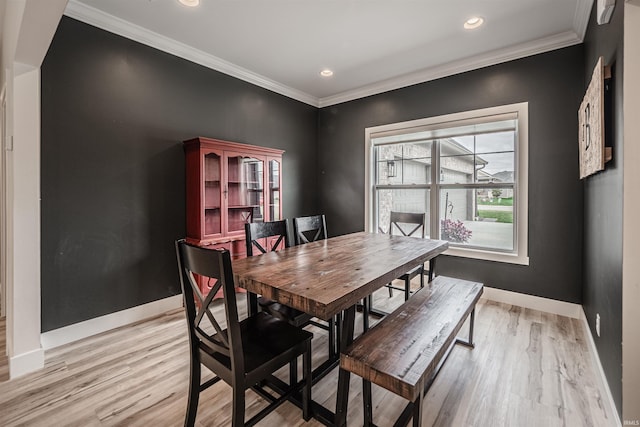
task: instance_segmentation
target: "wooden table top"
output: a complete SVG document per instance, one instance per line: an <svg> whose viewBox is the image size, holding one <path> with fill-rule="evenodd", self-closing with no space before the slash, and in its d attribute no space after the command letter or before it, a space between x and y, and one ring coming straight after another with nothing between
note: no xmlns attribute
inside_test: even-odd
<svg viewBox="0 0 640 427"><path fill-rule="evenodd" d="M437 240L359 232L288 248L279 251L232 261L235 285L310 314L324 320L328 320L394 279L440 254L448 248L448 242Z"/></svg>

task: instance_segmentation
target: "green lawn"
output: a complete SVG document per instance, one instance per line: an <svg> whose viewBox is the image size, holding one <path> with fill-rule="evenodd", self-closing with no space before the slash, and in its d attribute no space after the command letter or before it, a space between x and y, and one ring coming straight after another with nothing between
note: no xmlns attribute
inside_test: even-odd
<svg viewBox="0 0 640 427"><path fill-rule="evenodd" d="M483 205L490 205L509 206L513 206L513 199L512 197L508 198L494 198L490 200L491 199L480 197L478 197L478 204Z"/></svg>
<svg viewBox="0 0 640 427"><path fill-rule="evenodd" d="M497 222L506 223L513 223L513 212L482 210L478 210L478 214L480 218L493 218L497 219Z"/></svg>

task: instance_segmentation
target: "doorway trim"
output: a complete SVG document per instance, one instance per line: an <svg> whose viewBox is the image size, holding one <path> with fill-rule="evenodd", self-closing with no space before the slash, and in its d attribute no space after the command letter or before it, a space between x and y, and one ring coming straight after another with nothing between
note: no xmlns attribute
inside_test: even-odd
<svg viewBox="0 0 640 427"><path fill-rule="evenodd" d="M6 220L7 216L6 189L6 99L6 83L0 91L0 318L6 317L7 283L7 256L7 225Z"/></svg>

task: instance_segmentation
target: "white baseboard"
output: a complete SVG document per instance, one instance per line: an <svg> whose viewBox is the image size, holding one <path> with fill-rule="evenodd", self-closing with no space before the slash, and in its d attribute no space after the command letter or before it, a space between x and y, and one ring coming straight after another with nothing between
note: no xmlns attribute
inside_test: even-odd
<svg viewBox="0 0 640 427"><path fill-rule="evenodd" d="M581 318L583 312L582 305L535 296L509 291L488 287L485 286L482 298L489 300L522 307L577 319Z"/></svg>
<svg viewBox="0 0 640 427"><path fill-rule="evenodd" d="M581 318L583 323L591 356L594 363L598 370L597 375L600 382L600 390L605 390L605 396L602 396L602 401L610 414L613 422L612 425L617 426L615 427L621 426L621 421L607 381L592 334L584 310L581 310Z"/></svg>
<svg viewBox="0 0 640 427"><path fill-rule="evenodd" d="M182 294L138 306L99 317L50 331L41 334L41 342L43 350L50 349L129 324L143 320L147 318L163 314L168 311L182 307Z"/></svg>
<svg viewBox="0 0 640 427"><path fill-rule="evenodd" d="M12 379L43 368L44 366L44 349L40 348L35 350L17 355L9 358L9 378Z"/></svg>

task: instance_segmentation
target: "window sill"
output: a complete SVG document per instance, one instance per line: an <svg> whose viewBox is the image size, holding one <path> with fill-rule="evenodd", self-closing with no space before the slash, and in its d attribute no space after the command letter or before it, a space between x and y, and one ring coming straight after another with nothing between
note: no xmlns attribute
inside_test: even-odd
<svg viewBox="0 0 640 427"><path fill-rule="evenodd" d="M471 249L456 247L451 247L446 252L445 250L444 255L456 256L461 257L491 261L507 263L523 265L529 265L529 257L516 254L510 254L483 250Z"/></svg>

